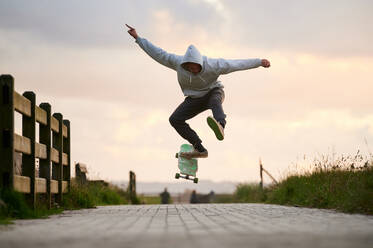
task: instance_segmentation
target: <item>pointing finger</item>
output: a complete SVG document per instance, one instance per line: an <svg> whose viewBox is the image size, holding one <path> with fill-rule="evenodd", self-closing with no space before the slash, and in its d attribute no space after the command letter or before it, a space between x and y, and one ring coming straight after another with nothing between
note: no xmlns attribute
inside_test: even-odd
<svg viewBox="0 0 373 248"><path fill-rule="evenodd" d="M135 29L127 24L124 24L131 30Z"/></svg>

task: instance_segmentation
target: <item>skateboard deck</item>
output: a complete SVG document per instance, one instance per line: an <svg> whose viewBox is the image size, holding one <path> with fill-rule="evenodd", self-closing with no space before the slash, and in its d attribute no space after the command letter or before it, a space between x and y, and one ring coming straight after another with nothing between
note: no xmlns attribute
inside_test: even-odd
<svg viewBox="0 0 373 248"><path fill-rule="evenodd" d="M195 183L198 183L198 178L196 177L196 173L198 170L198 162L197 158L190 158L192 159L185 158L180 156L180 153L193 151L193 146L188 144L185 144L181 145L180 150L176 155L175 157L178 158L178 167L180 171L180 173L176 173L175 177L176 179L181 178L188 179L186 180L191 180Z"/></svg>

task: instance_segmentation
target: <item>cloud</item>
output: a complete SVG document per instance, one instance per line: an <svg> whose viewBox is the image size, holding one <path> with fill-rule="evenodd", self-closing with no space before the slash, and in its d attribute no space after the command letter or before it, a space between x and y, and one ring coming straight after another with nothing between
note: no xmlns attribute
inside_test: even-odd
<svg viewBox="0 0 373 248"><path fill-rule="evenodd" d="M141 35L161 39L161 34L165 39L178 40L200 41L221 42L235 46L248 46L254 49L264 49L272 51L294 51L311 54L320 54L339 57L348 56L373 56L373 49L370 45L373 41L373 34L370 30L370 25L373 21L372 15L373 5L372 1L362 0L352 2L347 0L339 1L334 0L326 2L319 0L310 2L292 1L281 2L277 1L231 1L217 0L161 1L151 0L144 2L123 1L115 0L108 2L103 2L98 0L82 1L40 1L32 2L24 0L2 1L0 5L0 30L26 32L39 39L61 46L69 46L86 47L99 46L107 49L116 47L129 48L123 23L127 22L135 26Z"/></svg>
<svg viewBox="0 0 373 248"><path fill-rule="evenodd" d="M97 46L109 48L112 47L121 47L125 46L126 29L123 24L128 23L136 27L142 33L152 34L154 32L152 22L152 13L165 10L172 14L172 16L177 17L177 22L186 23L189 27L198 26L202 26L207 28L219 23L216 11L211 5L204 2L176 1L169 0L165 1L150 0L145 2L139 2L115 0L109 2L105 2L97 0L81 1L68 0L64 1L38 1L32 2L24 0L18 0L14 1L2 1L0 4L0 30L25 32L30 33L42 40L61 46L67 46L88 47Z"/></svg>
<svg viewBox="0 0 373 248"><path fill-rule="evenodd" d="M0 7L0 28L7 30L17 30L32 33L50 42L61 44L75 44L88 46L93 43L96 44L103 44L110 40L119 40L117 35L120 23L115 26L111 24L113 20L120 18L116 13L110 13L107 5L102 4L98 6L98 1L90 1L89 3L84 1L38 1L34 2L26 1L3 1ZM125 8L119 1L114 1L118 10Z"/></svg>
<svg viewBox="0 0 373 248"><path fill-rule="evenodd" d="M373 49L370 45L373 41L373 34L370 30L370 25L373 21L373 17L371 13L373 10L373 4L371 1L363 0L351 2L347 0L341 1L334 0L325 2L321 0L310 2L294 1L224 1L228 9L232 13L230 23L234 27L233 32L236 42L243 45L259 48L268 49L272 51L286 51L319 54L341 57L346 56L373 56Z"/></svg>

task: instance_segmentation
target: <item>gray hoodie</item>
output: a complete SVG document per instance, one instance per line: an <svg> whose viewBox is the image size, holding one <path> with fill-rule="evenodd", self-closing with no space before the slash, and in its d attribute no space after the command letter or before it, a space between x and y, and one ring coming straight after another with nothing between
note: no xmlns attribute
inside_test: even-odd
<svg viewBox="0 0 373 248"><path fill-rule="evenodd" d="M231 60L219 58L218 59L202 56L198 50L194 45L190 45L183 56L168 53L160 48L155 46L150 42L143 38L139 37L135 40L139 45L148 55L161 64L174 70L177 72L177 78L184 95L194 98L202 97L208 93L212 88L224 88L223 84L218 79L219 75L226 74L236 71L243 70L259 67L261 64L261 59L241 59ZM184 69L182 65L187 62L192 62L201 65L202 70L196 75Z"/></svg>

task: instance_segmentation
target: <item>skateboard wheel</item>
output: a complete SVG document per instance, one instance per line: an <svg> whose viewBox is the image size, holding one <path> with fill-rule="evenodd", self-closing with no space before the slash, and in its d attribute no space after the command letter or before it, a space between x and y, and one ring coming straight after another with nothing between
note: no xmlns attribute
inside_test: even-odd
<svg viewBox="0 0 373 248"><path fill-rule="evenodd" d="M180 174L178 173L176 173L175 176L176 179L180 178Z"/></svg>
<svg viewBox="0 0 373 248"><path fill-rule="evenodd" d="M177 153L176 152L175 157L178 158L179 154Z"/></svg>
<svg viewBox="0 0 373 248"><path fill-rule="evenodd" d="M193 181L193 182L197 184L198 182L198 178L194 178Z"/></svg>

